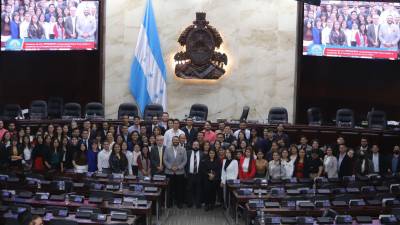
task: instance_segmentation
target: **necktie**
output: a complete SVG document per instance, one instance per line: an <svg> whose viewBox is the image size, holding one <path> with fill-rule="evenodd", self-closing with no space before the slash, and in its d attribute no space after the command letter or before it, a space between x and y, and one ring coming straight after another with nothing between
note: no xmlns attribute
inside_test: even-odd
<svg viewBox="0 0 400 225"><path fill-rule="evenodd" d="M163 159L162 148L159 148L160 164L160 168L162 165Z"/></svg>
<svg viewBox="0 0 400 225"><path fill-rule="evenodd" d="M195 152L194 155L194 168L193 173L196 174L197 174L197 157Z"/></svg>

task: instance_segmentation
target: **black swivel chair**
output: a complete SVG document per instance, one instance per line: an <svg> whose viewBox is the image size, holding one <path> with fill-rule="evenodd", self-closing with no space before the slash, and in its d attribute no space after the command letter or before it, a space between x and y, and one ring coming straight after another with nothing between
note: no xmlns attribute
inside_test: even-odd
<svg viewBox="0 0 400 225"><path fill-rule="evenodd" d="M47 105L48 112L48 116L51 118L61 118L63 110L63 107L64 103L63 98L59 97L49 97Z"/></svg>
<svg viewBox="0 0 400 225"><path fill-rule="evenodd" d="M206 121L208 116L208 107L206 105L202 104L193 104L191 107L189 115L189 117L193 118L194 121Z"/></svg>
<svg viewBox="0 0 400 225"><path fill-rule="evenodd" d="M322 114L320 108L316 107L312 107L307 110L308 125L313 126L318 126L322 125L323 117L322 119Z"/></svg>
<svg viewBox="0 0 400 225"><path fill-rule="evenodd" d="M104 118L104 107L102 103L96 102L89 102L85 107L85 116L88 118Z"/></svg>
<svg viewBox="0 0 400 225"><path fill-rule="evenodd" d="M273 124L288 123L288 116L287 109L283 107L274 107L270 109L268 116L268 122L269 124Z"/></svg>
<svg viewBox="0 0 400 225"><path fill-rule="evenodd" d="M31 102L29 113L30 119L46 119L48 116L47 104L45 101L41 100L36 100Z"/></svg>
<svg viewBox="0 0 400 225"><path fill-rule="evenodd" d="M120 118L124 115L129 115L127 116L132 117L139 116L139 111L137 105L132 103L121 103L118 110L118 119L122 119Z"/></svg>
<svg viewBox="0 0 400 225"><path fill-rule="evenodd" d="M22 116L21 108L20 105L16 104L8 104L4 106L3 111L3 118L6 119L13 119L17 117Z"/></svg>
<svg viewBox="0 0 400 225"><path fill-rule="evenodd" d="M353 110L345 108L337 110L336 115L336 126L339 127L348 127L353 128L354 126L354 114Z"/></svg>
<svg viewBox="0 0 400 225"><path fill-rule="evenodd" d="M81 105L78 103L66 103L63 110L63 117L66 118L81 118Z"/></svg>
<svg viewBox="0 0 400 225"><path fill-rule="evenodd" d="M164 110L162 106L163 105L157 104L149 104L145 107L143 117L144 120L151 120L153 116L161 117Z"/></svg>
<svg viewBox="0 0 400 225"><path fill-rule="evenodd" d="M367 116L368 118L368 124L370 129L386 129L387 123L387 119L385 111L375 110L370 112L369 112Z"/></svg>
<svg viewBox="0 0 400 225"><path fill-rule="evenodd" d="M247 120L250 108L249 106L244 106L243 109L242 114L239 121L245 121Z"/></svg>

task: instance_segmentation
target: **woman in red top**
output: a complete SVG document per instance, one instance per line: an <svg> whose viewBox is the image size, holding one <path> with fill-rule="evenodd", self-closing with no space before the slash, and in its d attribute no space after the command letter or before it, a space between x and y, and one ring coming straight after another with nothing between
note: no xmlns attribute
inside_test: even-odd
<svg viewBox="0 0 400 225"><path fill-rule="evenodd" d="M294 170L293 177L300 178L308 178L309 176L308 167L309 169L308 161L306 157L306 154L305 149L300 149L296 160L294 163Z"/></svg>
<svg viewBox="0 0 400 225"><path fill-rule="evenodd" d="M242 156L240 157L239 166L239 178L243 180L251 179L255 177L256 172L255 159L254 161L253 151L251 147L250 146L246 148L244 156Z"/></svg>

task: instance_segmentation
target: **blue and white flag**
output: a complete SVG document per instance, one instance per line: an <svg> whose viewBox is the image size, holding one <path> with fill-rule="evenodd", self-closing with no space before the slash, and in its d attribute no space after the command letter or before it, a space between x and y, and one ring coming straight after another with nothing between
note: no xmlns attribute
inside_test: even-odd
<svg viewBox="0 0 400 225"><path fill-rule="evenodd" d="M130 86L130 91L135 98L140 110L141 110L142 114L146 105L152 103L162 105L165 111L167 110L166 74L166 70L162 55L158 33L151 0L147 0L147 4L143 22L141 26L137 43L134 57L131 69Z"/></svg>

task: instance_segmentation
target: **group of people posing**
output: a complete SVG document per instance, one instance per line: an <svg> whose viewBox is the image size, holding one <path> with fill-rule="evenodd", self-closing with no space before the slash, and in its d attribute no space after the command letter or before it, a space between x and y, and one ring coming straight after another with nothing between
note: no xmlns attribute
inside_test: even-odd
<svg viewBox="0 0 400 225"><path fill-rule="evenodd" d="M201 129L194 127L192 118L186 118L184 125L177 119L171 119L166 111L161 118L153 117L150 124L144 125L139 117L135 117L132 122L127 115L122 116L121 121L117 126L104 121L100 124L84 121L80 128L75 120L69 124L40 126L34 132L33 127L16 127L15 122L9 122L6 127L3 121L0 121L0 169L7 171L32 171L38 173L62 173L68 171L79 173L92 172L129 174L143 178L155 175L166 175L169 179L170 198L167 205L175 204L180 208L185 203L190 207L195 206L199 208L205 203L205 210L212 210L217 202L223 203L226 184L228 180L240 179L244 180L256 178L269 179L278 179L326 177L332 178L355 175L363 176L374 173L383 174L400 174L399 146L394 146L392 156L381 154L378 144L370 145L365 137L361 139L360 146L353 148L347 146L344 137L338 137L336 143L322 146L317 139L310 141L303 135L297 144L290 140L281 124L274 130L265 128L261 133L255 128L250 129L245 121L240 122L239 129L233 131L228 123L219 123L216 130L208 120Z"/></svg>

